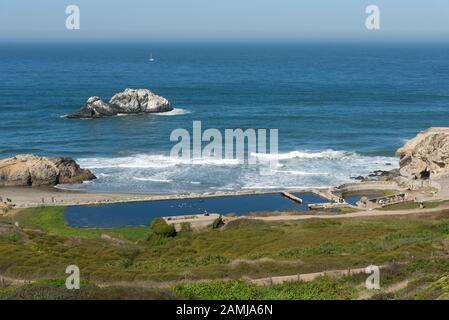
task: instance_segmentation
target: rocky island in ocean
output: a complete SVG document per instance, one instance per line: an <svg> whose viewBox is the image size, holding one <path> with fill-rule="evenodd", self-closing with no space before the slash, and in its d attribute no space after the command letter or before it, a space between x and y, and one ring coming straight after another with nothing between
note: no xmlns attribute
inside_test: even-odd
<svg viewBox="0 0 449 320"><path fill-rule="evenodd" d="M89 98L84 105L79 111L67 116L68 119L73 119L98 118L117 115L118 114L154 113L167 112L173 110L170 102L165 98L157 95L147 89L132 89L128 88L116 94L107 102L102 101L99 97L95 96Z"/></svg>

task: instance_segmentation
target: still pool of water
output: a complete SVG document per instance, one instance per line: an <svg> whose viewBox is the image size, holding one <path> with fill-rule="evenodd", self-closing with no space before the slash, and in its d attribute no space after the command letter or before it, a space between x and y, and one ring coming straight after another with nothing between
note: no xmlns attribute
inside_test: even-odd
<svg viewBox="0 0 449 320"><path fill-rule="evenodd" d="M373 199L383 195L380 193L369 193L367 194L361 194L346 196L343 197L346 202L352 205L356 205L358 201L360 201L361 198L365 196L366 197L369 199Z"/></svg>
<svg viewBox="0 0 449 320"><path fill-rule="evenodd" d="M153 201L124 203L103 205L83 206L73 206L68 208L65 213L65 217L71 227L108 228L130 226L146 226L151 224L152 219L158 217L167 216L212 213L226 214L233 213L240 215L256 212L283 211L308 210L307 205L311 203L324 202L325 200L317 195L310 193L305 193L300 195L303 200L302 204L296 203L287 199L279 194L265 194L238 196L214 197L190 199L161 200Z"/></svg>

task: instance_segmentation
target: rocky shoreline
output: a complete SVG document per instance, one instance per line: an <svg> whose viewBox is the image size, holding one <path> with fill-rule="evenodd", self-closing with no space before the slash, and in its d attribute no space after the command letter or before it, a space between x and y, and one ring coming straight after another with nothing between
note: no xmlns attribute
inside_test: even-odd
<svg viewBox="0 0 449 320"><path fill-rule="evenodd" d="M18 155L12 158L0 159L0 187L24 187L53 186L60 184L68 184L81 183L84 181L96 179L95 175L87 169L82 169L72 158L50 158L33 155Z"/></svg>
<svg viewBox="0 0 449 320"><path fill-rule="evenodd" d="M113 193L87 193L62 190L53 187L59 184L79 183L97 178L89 170L80 168L76 162L69 158L49 158L30 155L19 155L12 158L0 159L0 185L3 196L12 196L17 207L30 207L42 205L75 205L173 199L235 195L245 195L263 193L270 193L274 191L247 191L221 192L194 194L174 194L160 195ZM359 182L347 184L339 187L317 189L303 188L305 189L288 190L294 192L309 192L322 193L324 197L330 199L335 191L342 191L341 187L347 187L352 191L372 189L387 189L408 190L419 196L421 190L437 189L433 196L440 198L449 198L449 193L444 191L449 189L449 128L430 128L409 141L396 152L400 157L400 168L389 171L376 171L366 177L355 177ZM26 186L35 188L21 188ZM43 190L42 187L50 187Z"/></svg>
<svg viewBox="0 0 449 320"><path fill-rule="evenodd" d="M71 119L79 119L100 118L122 114L155 113L168 112L174 110L170 103L166 98L159 96L147 89L132 89L128 88L121 92L115 94L108 102L104 102L100 97L96 96L90 97L79 111L78 111L65 117Z"/></svg>
<svg viewBox="0 0 449 320"><path fill-rule="evenodd" d="M362 181L394 181L403 186L407 186L413 188L417 185L432 184L433 181L439 181L449 175L449 128L441 128L433 127L419 133L413 138L409 140L400 148L396 151L396 155L399 156L399 168L388 171L377 170L366 176L351 177L352 179Z"/></svg>

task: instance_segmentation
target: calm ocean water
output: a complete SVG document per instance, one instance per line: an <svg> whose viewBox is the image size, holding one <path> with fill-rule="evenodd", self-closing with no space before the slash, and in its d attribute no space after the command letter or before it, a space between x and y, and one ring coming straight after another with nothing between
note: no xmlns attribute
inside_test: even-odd
<svg viewBox="0 0 449 320"><path fill-rule="evenodd" d="M22 153L74 157L82 166L90 168L100 179L74 187L90 191L116 191L166 193L178 192L327 186L350 181L350 177L381 169L390 169L398 164L393 152L419 131L431 126L449 126L449 45L425 44L167 44L141 43L57 43L12 44L2 43L0 50L0 158ZM173 144L168 138L175 127L191 130L193 120L201 120L204 128L279 128L280 167L271 176L261 176L257 167L226 162L185 164L167 158ZM92 120L66 120L62 116L79 109L88 97L97 95L106 100L127 87L141 87L148 88L172 101L175 111L165 115L134 115ZM147 62L151 51L156 59L154 63Z"/></svg>

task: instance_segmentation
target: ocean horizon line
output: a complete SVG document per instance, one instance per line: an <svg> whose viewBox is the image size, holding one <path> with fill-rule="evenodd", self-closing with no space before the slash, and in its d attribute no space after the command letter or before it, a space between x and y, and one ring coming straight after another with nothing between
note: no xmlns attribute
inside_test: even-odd
<svg viewBox="0 0 449 320"><path fill-rule="evenodd" d="M354 44L367 45L371 44L375 45L384 44L393 45L416 44L449 44L449 38L445 36L440 37L407 38L393 37L379 38L365 37L343 38L318 38L314 39L308 38L139 38L95 37L77 37L73 38L67 37L35 37L31 38L11 37L0 37L0 43L59 43L72 43L89 44L98 42L115 44L119 43L154 44L302 44L307 45L311 44L326 45L330 44L341 45L356 45Z"/></svg>

